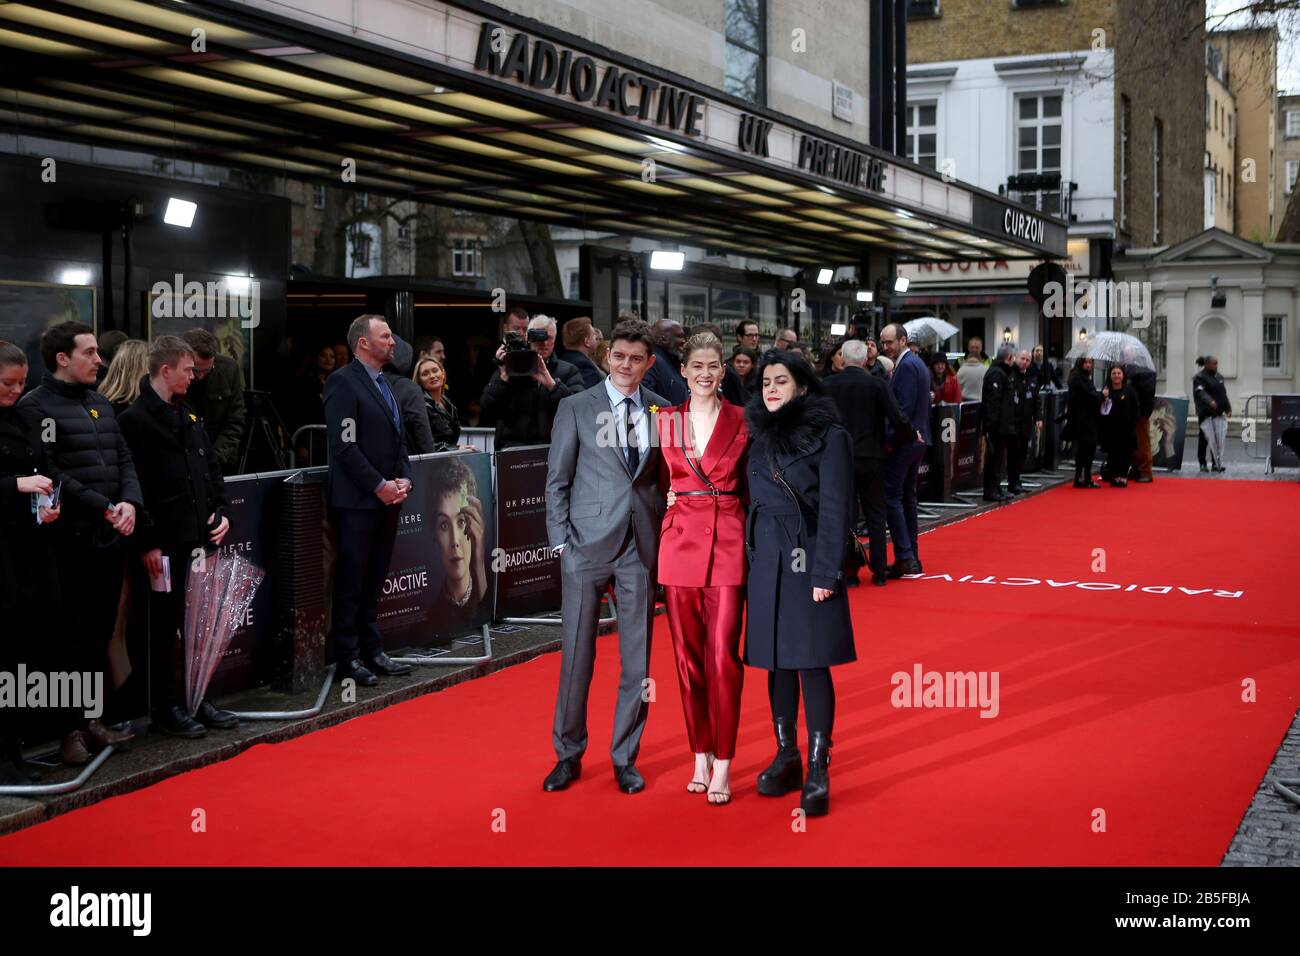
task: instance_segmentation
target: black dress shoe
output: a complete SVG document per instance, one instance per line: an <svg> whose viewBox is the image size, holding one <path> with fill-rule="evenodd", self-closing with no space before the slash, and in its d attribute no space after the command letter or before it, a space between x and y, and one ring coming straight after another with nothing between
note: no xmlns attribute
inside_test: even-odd
<svg viewBox="0 0 1300 956"><path fill-rule="evenodd" d="M860 586L860 577L857 573L852 575L846 576L846 586L855 588Z"/></svg>
<svg viewBox="0 0 1300 956"><path fill-rule="evenodd" d="M0 751L0 767L7 760L16 774L23 778L22 783L37 783L41 778L41 773L23 757L20 742L16 739L6 740Z"/></svg>
<svg viewBox="0 0 1300 956"><path fill-rule="evenodd" d="M887 585L887 575L884 573L877 573L872 575L872 583L874 586L883 587Z"/></svg>
<svg viewBox="0 0 1300 956"><path fill-rule="evenodd" d="M995 496L987 493L983 494L983 499L985 502L996 503L1002 503L1010 499L1011 497L999 491Z"/></svg>
<svg viewBox="0 0 1300 956"><path fill-rule="evenodd" d="M1015 495L1028 494L1027 489L1022 486L1018 485L1014 487L1008 486L1007 491L1008 495Z"/></svg>
<svg viewBox="0 0 1300 956"><path fill-rule="evenodd" d="M377 686L378 678L358 661L353 661L341 663L338 668L338 680L352 679L360 686Z"/></svg>
<svg viewBox="0 0 1300 956"><path fill-rule="evenodd" d="M643 778L632 764L620 767L615 765L614 770L615 778L621 791L628 794L635 794L645 789L645 782Z"/></svg>
<svg viewBox="0 0 1300 956"><path fill-rule="evenodd" d="M1138 483L1153 483L1153 477L1149 476L1138 476L1132 480Z"/></svg>
<svg viewBox="0 0 1300 956"><path fill-rule="evenodd" d="M381 653L372 660L367 661L365 665L370 671L387 676L400 676L410 673L413 669L411 665L394 662L386 653Z"/></svg>
<svg viewBox="0 0 1300 956"><path fill-rule="evenodd" d="M887 577L890 579L901 579L904 575L921 573L920 563L913 559L900 561L890 565L887 571Z"/></svg>
<svg viewBox="0 0 1300 956"><path fill-rule="evenodd" d="M206 728L188 715L178 706L173 706L167 710L156 713L151 716L151 723L153 727L170 735L190 739L196 739L206 736Z"/></svg>
<svg viewBox="0 0 1300 956"><path fill-rule="evenodd" d="M237 715L229 711L218 708L206 699L201 702L195 718L206 727L217 729L233 729L238 727L240 722Z"/></svg>
<svg viewBox="0 0 1300 956"><path fill-rule="evenodd" d="M568 758L558 761L554 769L545 779L543 785L544 791L550 792L561 791L565 789L575 780L579 779L581 771L580 760L576 758Z"/></svg>
<svg viewBox="0 0 1300 956"><path fill-rule="evenodd" d="M1200 472L1208 472L1209 468L1206 464L1202 463L1199 466Z"/></svg>

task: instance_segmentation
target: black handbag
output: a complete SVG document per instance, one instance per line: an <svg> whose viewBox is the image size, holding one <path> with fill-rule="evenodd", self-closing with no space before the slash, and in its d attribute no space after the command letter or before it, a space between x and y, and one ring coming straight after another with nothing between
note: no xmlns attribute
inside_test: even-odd
<svg viewBox="0 0 1300 956"><path fill-rule="evenodd" d="M843 568L846 578L856 577L862 568L869 566L868 552L850 526L846 533L848 539ZM772 473L773 477L796 502L799 507L801 526L807 538L807 529L803 511L815 512L805 499L789 486L781 472L775 469Z"/></svg>

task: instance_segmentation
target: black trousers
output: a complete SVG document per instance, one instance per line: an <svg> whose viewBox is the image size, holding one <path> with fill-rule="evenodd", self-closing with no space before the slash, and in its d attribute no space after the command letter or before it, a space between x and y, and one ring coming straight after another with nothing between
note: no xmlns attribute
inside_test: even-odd
<svg viewBox="0 0 1300 956"><path fill-rule="evenodd" d="M884 459L855 459L854 478L855 493L862 511L869 535L868 553L870 568L873 573L884 574L887 565L886 532L885 465Z"/></svg>
<svg viewBox="0 0 1300 956"><path fill-rule="evenodd" d="M1028 435L1017 434L1007 439L1007 455L1006 466L1008 487L1014 489L1020 487L1020 479L1028 448Z"/></svg>
<svg viewBox="0 0 1300 956"><path fill-rule="evenodd" d="M1010 436L985 435L987 447L984 474L984 494L988 496L996 496L1000 491L1000 474L1003 460L1009 458L1008 450Z"/></svg>
<svg viewBox="0 0 1300 956"><path fill-rule="evenodd" d="M1198 435L1197 456L1199 465L1203 467L1207 465L1207 460L1208 444L1205 431L1198 428Z"/></svg>
<svg viewBox="0 0 1300 956"><path fill-rule="evenodd" d="M333 593L333 630L336 661L341 664L363 658L372 659L383 652L383 643L377 624L378 602L396 540L400 507L386 506L378 509L333 509L332 518L337 530L338 554Z"/></svg>
<svg viewBox="0 0 1300 956"><path fill-rule="evenodd" d="M777 669L769 672L768 684L769 696L773 717L797 721L801 682L803 690L805 717L808 733L821 732L831 737L835 706L835 694L829 667L800 670Z"/></svg>
<svg viewBox="0 0 1300 956"><path fill-rule="evenodd" d="M63 591L62 605L55 617L58 669L63 671L101 673L106 697L110 695L111 681L108 676L107 649L115 628L126 558L125 549L120 539L107 546L95 546L93 534L69 532L59 536L55 547L59 578ZM81 710L67 710L62 715L65 732L82 727L88 722ZM106 710L112 710L112 702L106 702Z"/></svg>
<svg viewBox="0 0 1300 956"><path fill-rule="evenodd" d="M1093 461L1095 456L1097 446L1095 442L1091 443L1085 443L1081 441L1075 441L1075 480L1080 481L1087 481L1091 479Z"/></svg>
<svg viewBox="0 0 1300 956"><path fill-rule="evenodd" d="M176 705L184 706L184 643L183 630L188 579L191 563L195 558L191 549L163 550L170 563L171 591L165 593L149 591L149 580L146 572L141 586L148 595L148 672L149 710L151 714L161 714Z"/></svg>

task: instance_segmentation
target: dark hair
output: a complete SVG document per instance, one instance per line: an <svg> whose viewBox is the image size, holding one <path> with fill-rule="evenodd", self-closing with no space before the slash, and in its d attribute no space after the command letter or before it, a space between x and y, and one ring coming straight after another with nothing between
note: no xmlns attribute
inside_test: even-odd
<svg viewBox="0 0 1300 956"><path fill-rule="evenodd" d="M74 321L65 321L49 328L42 335L40 341L42 360L47 370L52 373L57 370L57 354L71 354L76 349L75 340L78 335L94 335L94 331L90 326Z"/></svg>
<svg viewBox="0 0 1300 956"><path fill-rule="evenodd" d="M1106 374L1107 378L1107 383L1108 385L1111 372L1116 368L1120 369L1123 376L1123 384L1128 384L1129 379L1128 378L1127 371L1122 364L1114 364L1108 369Z"/></svg>
<svg viewBox="0 0 1300 956"><path fill-rule="evenodd" d="M756 374L756 380L761 385L764 371L771 366L778 365L784 366L795 380L796 386L805 389L809 395L825 395L822 383L811 365L801 356L769 349L763 356L759 363Z"/></svg>
<svg viewBox="0 0 1300 956"><path fill-rule="evenodd" d="M453 457L445 460L434 470L431 478L432 492L432 500L436 503L447 493L459 493L463 490L470 495L477 495L476 479L467 465L459 458Z"/></svg>
<svg viewBox="0 0 1300 956"><path fill-rule="evenodd" d="M12 343L0 339L0 368L7 367L13 365L21 365L25 366L28 364L26 355L22 349Z"/></svg>
<svg viewBox="0 0 1300 956"><path fill-rule="evenodd" d="M526 320L530 319L530 315L527 309L519 305L517 305L510 308L506 313L505 320L507 321L514 316L520 316Z"/></svg>
<svg viewBox="0 0 1300 956"><path fill-rule="evenodd" d="M749 347L741 346L736 346L733 350L732 355L732 359L739 355L743 354L747 356L756 368L760 359L758 351Z"/></svg>
<svg viewBox="0 0 1300 956"><path fill-rule="evenodd" d="M834 373L833 361L836 354L840 352L844 344L843 340L835 343L826 354L822 362L821 373L824 376Z"/></svg>
<svg viewBox="0 0 1300 956"><path fill-rule="evenodd" d="M736 327L735 332L736 338L739 339L743 337L746 326L752 324L756 326L756 332L759 328L759 324L756 320L746 319L739 322Z"/></svg>
<svg viewBox="0 0 1300 956"><path fill-rule="evenodd" d="M614 327L611 333L610 340L611 347L616 340L630 342L640 342L645 344L648 354L653 354L657 342L647 323L637 319L620 320Z"/></svg>
<svg viewBox="0 0 1300 956"><path fill-rule="evenodd" d="M942 349L936 348L928 358L927 364L933 371L933 367L937 362L942 361L946 367L949 365L948 359L946 354Z"/></svg>
<svg viewBox="0 0 1300 956"><path fill-rule="evenodd" d="M1195 360L1195 364L1199 367L1204 367L1206 360L1204 356L1198 356Z"/></svg>
<svg viewBox="0 0 1300 956"><path fill-rule="evenodd" d="M120 330L111 330L98 337L98 350L102 361L106 364L110 363L119 346L129 339L127 334Z"/></svg>
<svg viewBox="0 0 1300 956"><path fill-rule="evenodd" d="M1090 360L1087 356L1081 356L1076 358L1070 373L1071 379L1077 375L1082 375L1086 374L1083 367L1084 363Z"/></svg>
<svg viewBox="0 0 1300 956"><path fill-rule="evenodd" d="M195 351L183 337L164 335L156 338L150 343L148 354L148 371L150 376L156 375L164 365L175 367L183 356L195 357Z"/></svg>
<svg viewBox="0 0 1300 956"><path fill-rule="evenodd" d="M204 359L215 358L220 352L220 345L216 335L207 329L195 327L185 331L181 336L197 356Z"/></svg>

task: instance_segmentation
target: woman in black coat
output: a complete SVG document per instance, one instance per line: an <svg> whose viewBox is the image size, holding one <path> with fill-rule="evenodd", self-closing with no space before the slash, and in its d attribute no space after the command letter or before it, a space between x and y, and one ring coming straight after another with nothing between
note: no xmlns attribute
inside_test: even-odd
<svg viewBox="0 0 1300 956"><path fill-rule="evenodd" d="M1139 399L1122 365L1114 365L1108 371L1108 384L1102 390L1101 438L1106 457L1101 476L1115 487L1125 487L1131 458L1136 447L1136 423L1139 417Z"/></svg>
<svg viewBox="0 0 1300 956"><path fill-rule="evenodd" d="M1067 428L1075 450L1075 471L1074 488L1092 488L1101 487L1092 480L1092 464L1099 441L1100 408L1103 397L1093 382L1093 361L1089 358L1078 358L1068 378L1067 415Z"/></svg>
<svg viewBox="0 0 1300 956"><path fill-rule="evenodd" d="M434 357L424 357L417 362L413 371L412 378L421 388L436 451L446 451L457 447L461 432L461 425L456 407L446 395L446 373L443 364Z"/></svg>
<svg viewBox="0 0 1300 956"><path fill-rule="evenodd" d="M59 508L41 510L39 526L32 510L32 494L48 494L53 490L52 467L45 457L44 447L29 425L17 415L14 408L25 387L28 365L23 349L0 340L0 620L5 624L0 639L0 671L12 673L43 634L48 635L46 616L59 604L59 585L48 525L59 517ZM31 783L36 777L22 760L18 724L11 708L0 708L0 786Z"/></svg>
<svg viewBox="0 0 1300 956"><path fill-rule="evenodd" d="M800 804L809 816L826 814L829 800L828 769L834 708L834 691L829 667L857 659L843 571L853 511L853 448L850 434L839 424L836 409L808 362L788 353L769 352L759 366L760 392L747 408L746 417L753 440L749 460L750 509L745 532L750 567L747 586L746 663L769 671L768 686L778 749L774 762L758 779L758 793L777 797L800 787L803 761L796 742L797 707L802 683L809 744L808 772Z"/></svg>

